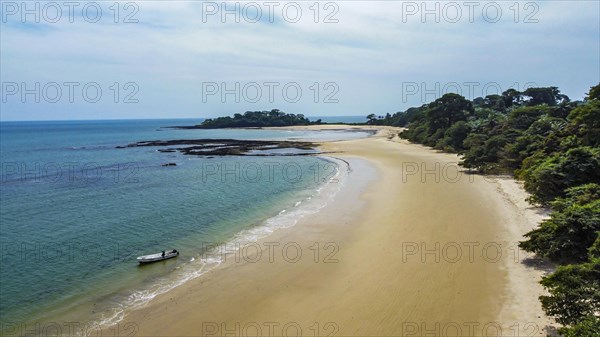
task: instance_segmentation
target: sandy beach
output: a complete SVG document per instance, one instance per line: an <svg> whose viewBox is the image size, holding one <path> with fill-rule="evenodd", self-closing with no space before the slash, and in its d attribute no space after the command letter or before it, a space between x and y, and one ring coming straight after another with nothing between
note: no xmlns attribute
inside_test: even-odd
<svg viewBox="0 0 600 337"><path fill-rule="evenodd" d="M545 269L532 263L530 257L516 247L523 234L535 227L546 214L524 202L526 194L516 181L506 177L486 177L461 171L456 155L440 153L399 139L395 128L379 127L376 135L368 138L322 143L321 150L350 164L351 172L336 197L317 213L304 216L295 227L279 230L246 250L240 258L230 257L219 267L153 300L144 307L128 313L120 325L134 323L138 328L136 336L425 336L544 336L546 326L551 323L542 311L538 298L544 291L538 282ZM353 127L328 125L299 128L322 129L347 129Z"/></svg>

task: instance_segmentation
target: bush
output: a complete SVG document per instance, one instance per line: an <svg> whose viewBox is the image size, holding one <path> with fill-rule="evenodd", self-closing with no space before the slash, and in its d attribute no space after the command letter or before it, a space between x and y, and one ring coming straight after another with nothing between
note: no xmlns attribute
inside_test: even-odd
<svg viewBox="0 0 600 337"><path fill-rule="evenodd" d="M597 316L600 312L600 260L596 259L591 262L583 264L562 266L557 269L556 272L548 276L544 277L540 283L549 290L550 296L539 296L543 307L546 313L556 318L556 321L565 325L574 325L584 323L578 329L584 329L588 327L590 323L592 326L598 322L588 321L585 319L593 317L597 320Z"/></svg>
<svg viewBox="0 0 600 337"><path fill-rule="evenodd" d="M565 337L600 337L600 318L593 316L586 317L580 322L570 327L565 327L560 329L560 333Z"/></svg>
<svg viewBox="0 0 600 337"><path fill-rule="evenodd" d="M521 172L525 180L525 189L532 194L531 201L547 204L558 197L564 197L568 188L587 183L600 183L600 150L589 147L578 147L567 151L566 154L557 153L536 165L532 165L526 172Z"/></svg>

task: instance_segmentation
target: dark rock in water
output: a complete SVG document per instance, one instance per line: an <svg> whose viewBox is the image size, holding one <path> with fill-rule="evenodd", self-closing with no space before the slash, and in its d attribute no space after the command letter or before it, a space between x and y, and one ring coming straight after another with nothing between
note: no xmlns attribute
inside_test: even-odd
<svg viewBox="0 0 600 337"><path fill-rule="evenodd" d="M270 150L288 148L292 148L304 150L313 150L317 145L311 142L295 141L276 141L254 140L216 139L194 139L190 140L171 140L165 141L161 140L151 141L143 141L122 146L116 146L120 149L134 147L169 147L157 150L160 152L173 152L178 151L185 155L208 156L228 156L232 155L237 156L243 155L256 156L265 156L282 155L280 154L261 154L255 152L262 150ZM318 153L304 153L284 154L287 155L312 155ZM183 145L189 145L175 148L171 146L180 146ZM251 154L246 154L251 151Z"/></svg>
<svg viewBox="0 0 600 337"><path fill-rule="evenodd" d="M177 164L172 162L170 163L165 163L160 166L177 166Z"/></svg>

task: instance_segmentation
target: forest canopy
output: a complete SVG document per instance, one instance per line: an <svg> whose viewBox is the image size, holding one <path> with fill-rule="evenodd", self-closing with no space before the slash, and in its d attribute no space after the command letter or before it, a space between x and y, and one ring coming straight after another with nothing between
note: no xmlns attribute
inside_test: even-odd
<svg viewBox="0 0 600 337"><path fill-rule="evenodd" d="M247 111L243 114L235 113L232 118L231 116L220 117L213 119L207 119L199 125L195 126L195 128L205 129L226 128L259 127L288 126L300 125L321 124L321 119L314 122L310 121L301 114L288 114L277 109L273 109L269 111Z"/></svg>
<svg viewBox="0 0 600 337"><path fill-rule="evenodd" d="M551 208L550 217L542 222L539 227L527 233L519 247L559 264L555 272L543 278L541 282L550 295L540 297L543 309L564 326L560 332L566 336L598 336L600 327L600 84L591 88L584 101L572 101L556 87L530 88L522 92L510 88L501 94L475 98L472 102L457 94L449 93L427 104L377 118L375 114L367 115L367 124L407 127L399 134L402 138L448 152L459 153L462 167L482 173L508 173L523 181L525 189L531 194L530 201Z"/></svg>

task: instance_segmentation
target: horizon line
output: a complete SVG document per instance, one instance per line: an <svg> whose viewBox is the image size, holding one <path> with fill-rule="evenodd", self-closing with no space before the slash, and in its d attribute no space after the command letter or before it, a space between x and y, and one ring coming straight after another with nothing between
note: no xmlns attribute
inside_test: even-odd
<svg viewBox="0 0 600 337"><path fill-rule="evenodd" d="M203 119L224 117L226 116L219 116L217 117L186 117L164 118L117 118L95 119L42 119L20 120L6 120L0 119L0 123L11 122L61 122L84 121L124 121L131 120L129 121L138 120L184 120ZM340 117L338 118L347 117L364 117L366 120L366 115L344 115L336 116L314 115L304 115L305 117L310 118L331 118Z"/></svg>

